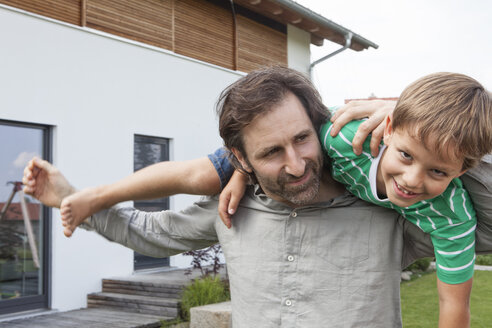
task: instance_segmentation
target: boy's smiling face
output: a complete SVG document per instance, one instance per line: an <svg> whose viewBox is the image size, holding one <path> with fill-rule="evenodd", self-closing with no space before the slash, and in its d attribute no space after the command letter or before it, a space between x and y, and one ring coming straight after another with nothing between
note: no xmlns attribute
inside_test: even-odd
<svg viewBox="0 0 492 328"><path fill-rule="evenodd" d="M387 146L379 164L377 175L377 193L386 195L393 204L402 207L407 207L420 201L434 198L443 193L451 181L465 172L462 170L463 160L440 154L426 147L423 142L410 133L403 127L395 131L391 127L391 117L387 117L384 141Z"/></svg>

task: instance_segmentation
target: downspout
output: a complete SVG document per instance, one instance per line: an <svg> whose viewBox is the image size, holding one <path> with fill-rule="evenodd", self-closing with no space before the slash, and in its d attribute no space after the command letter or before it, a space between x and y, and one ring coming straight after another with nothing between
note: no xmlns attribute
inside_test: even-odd
<svg viewBox="0 0 492 328"><path fill-rule="evenodd" d="M309 69L309 76L312 80L312 71L315 65L319 64L320 63L329 58L334 56L350 47L352 40L353 33L352 32L348 32L344 37L345 37L345 45L341 48L321 58L310 64Z"/></svg>

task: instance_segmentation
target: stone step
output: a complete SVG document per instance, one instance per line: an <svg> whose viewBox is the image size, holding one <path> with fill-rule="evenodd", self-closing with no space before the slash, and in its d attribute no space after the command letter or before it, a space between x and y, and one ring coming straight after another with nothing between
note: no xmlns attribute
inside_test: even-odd
<svg viewBox="0 0 492 328"><path fill-rule="evenodd" d="M190 328L232 328L231 301L227 302L205 305L205 306L194 307L190 309Z"/></svg>
<svg viewBox="0 0 492 328"><path fill-rule="evenodd" d="M179 300L174 298L167 298L146 296L115 293L110 293L103 292L99 293L88 294L87 303L88 308L103 308L138 313L157 315L168 317L177 317L178 313L178 304Z"/></svg>
<svg viewBox="0 0 492 328"><path fill-rule="evenodd" d="M102 292L115 293L160 297L165 298L179 298L181 294L183 286L174 284L149 282L143 281L116 279L103 279L102 286Z"/></svg>

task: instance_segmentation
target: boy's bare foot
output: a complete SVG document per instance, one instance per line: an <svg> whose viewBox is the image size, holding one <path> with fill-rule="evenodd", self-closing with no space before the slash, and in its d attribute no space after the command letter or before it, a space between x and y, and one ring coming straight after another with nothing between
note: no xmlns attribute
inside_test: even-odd
<svg viewBox="0 0 492 328"><path fill-rule="evenodd" d="M24 186L23 190L26 194L31 195L47 206L59 208L63 198L77 191L70 184L58 169L48 162L39 158L35 157L27 164L24 170L23 182Z"/></svg>
<svg viewBox="0 0 492 328"><path fill-rule="evenodd" d="M64 232L65 236L70 237L78 226L87 218L93 214L103 209L102 205L98 203L98 187L94 188L88 188L77 192L63 199L60 210L61 214L62 224L64 227Z"/></svg>

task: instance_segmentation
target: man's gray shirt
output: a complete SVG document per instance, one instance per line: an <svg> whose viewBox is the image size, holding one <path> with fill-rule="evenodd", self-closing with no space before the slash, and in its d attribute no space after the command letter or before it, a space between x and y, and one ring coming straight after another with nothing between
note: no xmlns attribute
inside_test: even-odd
<svg viewBox="0 0 492 328"><path fill-rule="evenodd" d="M225 254L231 284L233 321L235 327L401 327L399 286L401 269L420 257L434 256L430 236L392 211L371 205L346 194L326 203L294 209L248 190L233 220L233 227L229 231L219 219L217 212L217 198L205 198L181 212L142 212L132 208L113 208L93 216L85 227L96 231L107 238L150 256L163 257L189 250L202 248L220 241ZM478 218L476 251L480 253L492 253L492 157L485 157L478 167L469 171L462 179L472 198Z"/></svg>
<svg viewBox="0 0 492 328"><path fill-rule="evenodd" d="M328 202L294 209L270 199L261 193L256 194L250 187L233 218L233 226L230 230L225 227L217 213L217 198L205 198L182 211L144 212L131 208L115 208L98 213L89 220L89 225L103 236L146 255L164 257L192 249L199 249L220 242L225 255L231 288L233 324L234 328L247 327L401 327L399 285L402 266L406 266L417 256L432 255L433 251L426 243L417 251L407 252L404 235L408 227L394 211L374 206L359 200L347 193ZM418 235L419 230L411 230Z"/></svg>

